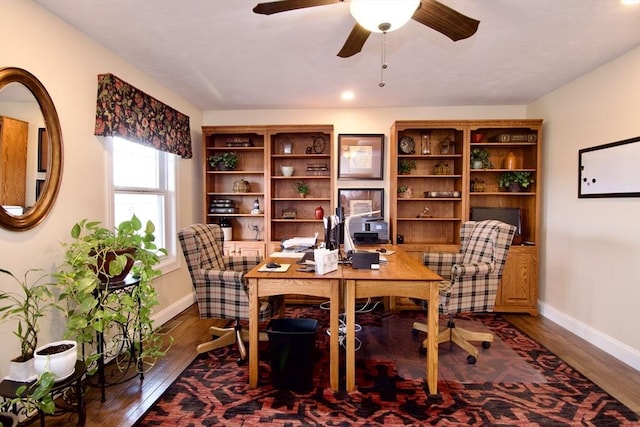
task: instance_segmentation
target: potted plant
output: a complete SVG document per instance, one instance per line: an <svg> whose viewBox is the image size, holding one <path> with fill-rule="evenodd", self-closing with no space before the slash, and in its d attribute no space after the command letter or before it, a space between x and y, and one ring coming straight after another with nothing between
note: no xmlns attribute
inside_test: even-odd
<svg viewBox="0 0 640 427"><path fill-rule="evenodd" d="M401 198L411 198L413 193L413 190L411 186L400 186L398 189L398 196Z"/></svg>
<svg viewBox="0 0 640 427"><path fill-rule="evenodd" d="M492 168L492 164L490 160L490 154L488 150L479 148L474 148L471 152L471 169L487 169Z"/></svg>
<svg viewBox="0 0 640 427"><path fill-rule="evenodd" d="M224 152L214 155L210 156L208 160L209 160L210 166L215 168L219 170L235 170L238 160L236 152Z"/></svg>
<svg viewBox="0 0 640 427"><path fill-rule="evenodd" d="M304 198L309 192L309 186L306 182L302 181L298 181L296 184L296 190L298 193L300 197Z"/></svg>
<svg viewBox="0 0 640 427"><path fill-rule="evenodd" d="M19 286L22 292L13 292L0 290L0 322L13 318L18 319L17 328L13 333L20 341L20 355L11 361L9 370L11 378L17 381L28 381L34 379L36 374L33 363L34 353L38 346L38 322L50 308L59 308L51 291L51 283L42 282L48 276L38 269L30 269L25 273L22 281L9 271L1 268L0 273L10 276ZM33 281L28 280L31 274L42 273Z"/></svg>
<svg viewBox="0 0 640 427"><path fill-rule="evenodd" d="M498 181L499 187L503 188L507 188L513 192L517 192L521 190L521 188L526 188L534 182L530 172L520 171L510 171L508 172L504 172L500 177Z"/></svg>
<svg viewBox="0 0 640 427"><path fill-rule="evenodd" d="M94 222L84 219L73 225L71 232L71 243L61 243L65 251L65 260L55 274L61 292L58 300L66 303L67 327L65 338L75 339L83 346L83 354L87 346L90 350L97 340L97 334L106 334L114 325L125 325L133 312L137 317L134 343L143 342L143 352L135 350L138 360L137 366L141 368L147 357L153 360L163 355L163 338L156 334L151 317L152 308L158 304L157 293L152 283L153 279L161 274L155 267L161 254L167 254L166 249L156 247L154 234L155 226L150 220L143 229L140 219L133 215L131 219L120 223L114 230L103 227L100 222ZM114 280L131 264L131 274L139 281L130 292L112 292L114 286L122 286L123 282ZM95 372L94 362L105 356L95 347L93 354L83 356L91 374ZM107 256L114 260L110 263L106 261ZM119 255L114 252L120 250L126 250Z"/></svg>
<svg viewBox="0 0 640 427"><path fill-rule="evenodd" d="M400 159L398 165L398 173L401 174L409 174L412 169L416 169L416 165L415 161L406 159Z"/></svg>

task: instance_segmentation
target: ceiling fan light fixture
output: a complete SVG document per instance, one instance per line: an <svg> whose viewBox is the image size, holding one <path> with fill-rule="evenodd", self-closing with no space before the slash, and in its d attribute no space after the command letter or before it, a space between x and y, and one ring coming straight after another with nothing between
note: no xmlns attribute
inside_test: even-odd
<svg viewBox="0 0 640 427"><path fill-rule="evenodd" d="M351 0L350 5L350 12L353 17L361 26L370 31L379 33L384 32L393 31L401 27L409 21L419 6L421 0Z"/></svg>

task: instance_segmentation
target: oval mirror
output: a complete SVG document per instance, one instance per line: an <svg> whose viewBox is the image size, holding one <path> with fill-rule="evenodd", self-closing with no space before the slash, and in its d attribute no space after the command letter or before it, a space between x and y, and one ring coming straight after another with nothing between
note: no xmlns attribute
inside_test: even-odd
<svg viewBox="0 0 640 427"><path fill-rule="evenodd" d="M10 67L0 69L0 227L15 231L20 231L32 228L42 221L52 207L57 195L62 175L62 137L58 116L53 102L45 88L35 76L23 69ZM39 108L40 115L27 112ZM27 103L33 103L33 108Z"/></svg>

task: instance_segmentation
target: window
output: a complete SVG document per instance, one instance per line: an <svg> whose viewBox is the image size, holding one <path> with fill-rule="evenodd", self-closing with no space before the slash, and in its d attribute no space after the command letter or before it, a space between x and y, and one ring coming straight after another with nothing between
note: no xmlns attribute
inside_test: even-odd
<svg viewBox="0 0 640 427"><path fill-rule="evenodd" d="M161 260L160 267L163 271L167 271L176 260L176 207L175 184L175 162L174 155L116 137L112 137L111 142L111 160L112 206L113 224L116 225L125 220L130 219L134 213L145 224L149 219L154 223L156 230L155 234L157 246L167 249L168 255Z"/></svg>

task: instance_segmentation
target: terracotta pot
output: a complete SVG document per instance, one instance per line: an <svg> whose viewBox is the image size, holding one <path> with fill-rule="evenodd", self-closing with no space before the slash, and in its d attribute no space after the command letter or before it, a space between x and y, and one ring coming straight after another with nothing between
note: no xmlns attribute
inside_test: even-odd
<svg viewBox="0 0 640 427"><path fill-rule="evenodd" d="M63 340L50 343L40 347L34 352L34 364L35 370L38 375L45 371L49 371L53 373L58 380L66 378L74 372L77 358L77 341ZM69 348L55 353L57 346L70 346ZM53 354L48 354L50 352Z"/></svg>
<svg viewBox="0 0 640 427"><path fill-rule="evenodd" d="M121 250L108 252L104 258L101 257L97 260L97 264L100 271L98 275L99 279L102 283L118 283L123 281L129 273L134 264L134 260L133 256L136 250L135 247ZM129 254L132 256L127 256L127 261L124 268L120 274L113 276L109 276L108 274L110 263L114 261L116 255L123 255L125 254Z"/></svg>

